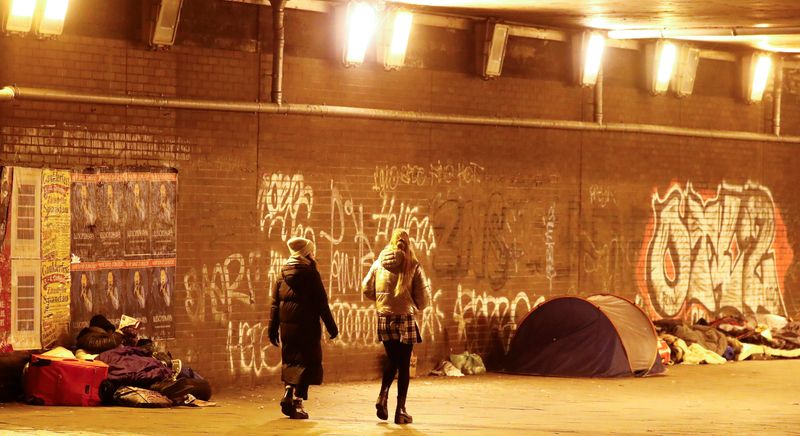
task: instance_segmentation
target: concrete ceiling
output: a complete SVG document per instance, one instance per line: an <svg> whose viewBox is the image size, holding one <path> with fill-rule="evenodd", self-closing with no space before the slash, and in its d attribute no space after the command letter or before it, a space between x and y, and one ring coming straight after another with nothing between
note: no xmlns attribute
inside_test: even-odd
<svg viewBox="0 0 800 436"><path fill-rule="evenodd" d="M800 0L359 0L381 3L409 5L412 9L477 18L494 18L513 23L567 30L589 28L608 31L619 30L646 30L660 32L662 37L748 46L762 50L792 54L796 58L800 58ZM326 11L328 7L314 6L319 4L340 5L349 0L287 0L287 7L292 8ZM269 5L271 0L225 0L228 1Z"/></svg>
<svg viewBox="0 0 800 436"><path fill-rule="evenodd" d="M592 28L605 30L648 29L665 31L665 35L680 33L684 39L712 41L747 45L766 50L800 54L800 0L555 0L402 0L402 3L440 12L491 17L532 25L565 29Z"/></svg>

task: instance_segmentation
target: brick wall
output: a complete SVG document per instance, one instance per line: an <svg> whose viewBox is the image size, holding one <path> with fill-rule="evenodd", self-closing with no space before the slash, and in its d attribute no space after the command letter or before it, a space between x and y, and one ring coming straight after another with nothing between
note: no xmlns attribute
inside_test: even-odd
<svg viewBox="0 0 800 436"><path fill-rule="evenodd" d="M382 349L375 343L373 306L358 295L358 284L394 227L408 227L432 284L431 306L418 317L425 342L416 347L422 373L452 352L479 351L491 366L497 364L521 316L543 299L560 294L614 293L634 300L654 316L712 317L732 307L798 315L800 285L793 255L800 229L795 145L627 134L451 125L21 101L0 104L0 157L4 165L78 169L90 166L166 166L178 168L178 254L175 313L177 339L167 346L218 385L274 382L279 377L280 357L265 335L270 285L287 254L284 241L297 233L316 239L320 269L342 335L325 346L327 381L377 377ZM0 37L0 83L104 93L250 101L269 99L271 69L271 17L269 8L225 2L185 1L177 45L166 51L149 51L136 39L139 19L121 20L113 11L136 11L133 0L74 1L63 37L49 42L17 37ZM565 44L511 38L503 78L486 82L474 75L472 35L466 31L421 27L409 45L409 68L389 73L373 63L346 70L331 53L331 17L318 13L288 11L284 101L474 115L592 120L592 92L569 84L569 48ZM695 95L684 99L650 96L643 91L642 53L611 49L606 63L605 112L606 121L768 132L772 102L747 106L736 99L736 66L729 62L701 60ZM784 97L784 133L799 135L800 107L797 87L788 79Z"/></svg>

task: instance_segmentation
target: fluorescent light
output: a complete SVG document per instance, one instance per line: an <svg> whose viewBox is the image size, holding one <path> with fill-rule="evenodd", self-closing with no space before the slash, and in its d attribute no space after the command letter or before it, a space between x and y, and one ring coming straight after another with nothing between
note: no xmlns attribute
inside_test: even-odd
<svg viewBox="0 0 800 436"><path fill-rule="evenodd" d="M161 48L165 48L173 45L175 41L182 8L183 0L158 0L155 10L153 9L149 18L148 42L151 47Z"/></svg>
<svg viewBox="0 0 800 436"><path fill-rule="evenodd" d="M45 7L44 18L51 20L64 20L67 10L68 4L68 0L46 0Z"/></svg>
<svg viewBox="0 0 800 436"><path fill-rule="evenodd" d="M404 62L413 19L413 14L406 11L398 11L393 14L394 16L392 23L390 44L384 58L384 66L391 69L403 66Z"/></svg>
<svg viewBox="0 0 800 436"><path fill-rule="evenodd" d="M377 25L377 14L374 7L369 4L361 2L352 2L348 5L347 22L347 39L344 57L344 63L348 66L363 63L371 39Z"/></svg>
<svg viewBox="0 0 800 436"><path fill-rule="evenodd" d="M60 35L63 30L64 21L68 6L69 0L45 0L44 14L37 28L37 33L43 35Z"/></svg>
<svg viewBox="0 0 800 436"><path fill-rule="evenodd" d="M36 7L36 0L11 0L10 11L5 23L5 30L9 32L26 32L30 31L33 21L33 17Z"/></svg>
<svg viewBox="0 0 800 436"><path fill-rule="evenodd" d="M765 54L759 54L757 58L752 76L752 84L749 96L749 101L754 102L758 102L762 100L772 65L772 60L770 56Z"/></svg>
<svg viewBox="0 0 800 436"><path fill-rule="evenodd" d="M602 62L602 57L604 49L605 41L603 36L597 33L591 33L588 38L588 43L586 44L586 48L583 54L584 57L583 72L581 80L581 85L586 86L593 86L596 82Z"/></svg>
<svg viewBox="0 0 800 436"><path fill-rule="evenodd" d="M657 70L655 76L655 80L653 84L653 92L657 94L665 93L668 88L674 70L677 53L677 49L676 45L668 41L662 41L657 49Z"/></svg>
<svg viewBox="0 0 800 436"><path fill-rule="evenodd" d="M499 77L501 75L510 27L506 24L492 22L488 22L485 44L483 49L484 51L483 77L487 79Z"/></svg>
<svg viewBox="0 0 800 436"><path fill-rule="evenodd" d="M695 80L697 68L699 63L699 49L686 45L681 45L678 50L678 58L676 68L673 79L671 83L672 88L678 97L684 97L692 94Z"/></svg>

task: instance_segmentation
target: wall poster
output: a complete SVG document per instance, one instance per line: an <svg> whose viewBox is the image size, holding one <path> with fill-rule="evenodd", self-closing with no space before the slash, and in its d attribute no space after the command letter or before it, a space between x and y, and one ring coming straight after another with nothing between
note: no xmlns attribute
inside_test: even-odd
<svg viewBox="0 0 800 436"><path fill-rule="evenodd" d="M101 169L72 174L72 263L71 267L72 331L85 327L93 314L102 314L117 325L122 315L133 316L141 321L143 335L164 339L174 338L173 313L173 300L176 254L176 214L177 174L172 170L167 172L117 171Z"/></svg>
<svg viewBox="0 0 800 436"><path fill-rule="evenodd" d="M47 347L69 331L70 311L70 172L63 170L46 170L42 171L41 230L41 259L42 263L41 288L41 319L42 325L41 336L42 346Z"/></svg>
<svg viewBox="0 0 800 436"><path fill-rule="evenodd" d="M9 212L10 210L9 205L11 200L12 172L12 167L4 166L0 168L0 352L9 350L11 346L8 342L11 330L11 277L10 254L10 232L7 231L10 220Z"/></svg>

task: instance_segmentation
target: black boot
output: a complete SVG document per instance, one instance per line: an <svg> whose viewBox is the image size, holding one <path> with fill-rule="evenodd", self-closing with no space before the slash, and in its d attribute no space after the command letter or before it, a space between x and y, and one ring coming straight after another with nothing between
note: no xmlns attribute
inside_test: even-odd
<svg viewBox="0 0 800 436"><path fill-rule="evenodd" d="M388 420L388 401L389 387L381 387L381 390L375 405L376 409L376 414L379 419L384 420Z"/></svg>
<svg viewBox="0 0 800 436"><path fill-rule="evenodd" d="M304 410L303 405L303 400L299 398L295 398L293 401L293 412L290 416L290 419L308 419L309 417L308 413Z"/></svg>
<svg viewBox="0 0 800 436"><path fill-rule="evenodd" d="M291 417L292 413L293 413L294 409L292 402L294 391L293 387L290 385L285 386L285 392L280 402L281 410L284 415Z"/></svg>
<svg viewBox="0 0 800 436"><path fill-rule="evenodd" d="M406 412L405 407L406 398L397 396L397 406L395 414L394 421L397 424L409 424L413 422L413 418Z"/></svg>

